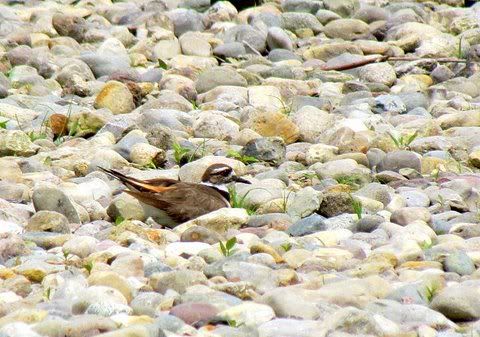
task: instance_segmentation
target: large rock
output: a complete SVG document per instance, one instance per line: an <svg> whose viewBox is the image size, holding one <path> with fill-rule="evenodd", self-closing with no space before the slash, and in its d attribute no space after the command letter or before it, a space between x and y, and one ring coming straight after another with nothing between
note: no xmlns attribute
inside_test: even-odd
<svg viewBox="0 0 480 337"><path fill-rule="evenodd" d="M132 93L130 91L126 85L120 82L116 81L108 81L104 86L97 96L95 100L94 107L98 109L103 108L107 108L114 114L122 114L131 112L135 107Z"/></svg>
<svg viewBox="0 0 480 337"><path fill-rule="evenodd" d="M316 142L319 136L320 136L326 131L332 128L334 124L335 120L335 116L323 110L321 110L312 106L304 106L293 115L293 121L299 129L299 134L300 140L312 143Z"/></svg>
<svg viewBox="0 0 480 337"><path fill-rule="evenodd" d="M277 136L282 138L287 145L293 143L299 139L299 129L286 115L279 112L256 111L249 115L245 126L255 131L259 134L265 137L272 137Z"/></svg>
<svg viewBox="0 0 480 337"><path fill-rule="evenodd" d="M369 25L364 22L360 20L354 19L341 19L329 22L324 28L324 34L333 39L337 38L342 39L347 41L351 41L357 39L366 38L369 33Z"/></svg>
<svg viewBox="0 0 480 337"><path fill-rule="evenodd" d="M386 157L383 160L378 167L378 171L390 171L399 172L400 169L405 168L410 168L415 170L421 173L421 157L417 154L413 152L409 151L400 150L387 153Z"/></svg>
<svg viewBox="0 0 480 337"><path fill-rule="evenodd" d="M360 1L358 0L324 0L323 3L325 7L325 8L338 14L343 17L349 17L353 15L360 7Z"/></svg>
<svg viewBox="0 0 480 337"><path fill-rule="evenodd" d="M32 143L29 137L23 131L17 130L6 130L0 128L0 156L7 156L11 155L20 156L30 156L34 154L39 150L39 146Z"/></svg>
<svg viewBox="0 0 480 337"><path fill-rule="evenodd" d="M33 232L40 231L49 232L64 233L70 233L70 229L68 225L68 220L63 214L53 211L47 211L45 210L36 212L29 220L24 230Z"/></svg>
<svg viewBox="0 0 480 337"><path fill-rule="evenodd" d="M59 13L55 13L52 18L52 24L55 29L59 35L63 36L67 36L72 38L79 42L82 42L88 30L87 24L85 19L79 16L70 15Z"/></svg>
<svg viewBox="0 0 480 337"><path fill-rule="evenodd" d="M246 87L247 83L246 79L233 70L228 68L217 67L215 68L209 69L201 73L198 78L196 84L196 89L198 93L204 93L218 86L235 86Z"/></svg>
<svg viewBox="0 0 480 337"><path fill-rule="evenodd" d="M42 186L34 189L32 197L33 204L37 212L44 210L47 211L54 211L64 215L68 220L69 222L76 223L81 223L81 215L80 215L71 199L62 191L55 187Z"/></svg>
<svg viewBox="0 0 480 337"><path fill-rule="evenodd" d="M282 138L276 137L270 138L262 138L254 139L248 142L247 143L242 150L243 155L254 157L261 161L272 163L277 165L284 161L286 152L285 144Z"/></svg>
<svg viewBox="0 0 480 337"><path fill-rule="evenodd" d="M444 288L443 290L434 297L430 305L431 308L444 314L446 317L455 321L465 321L478 320L480 317L480 297L478 296L480 289L480 283L475 280L471 280Z"/></svg>
<svg viewBox="0 0 480 337"><path fill-rule="evenodd" d="M237 136L239 129L239 125L233 121L219 114L212 112L204 112L199 115L199 117L193 125L193 129L195 137L204 138L214 138L220 140L231 140Z"/></svg>
<svg viewBox="0 0 480 337"><path fill-rule="evenodd" d="M379 63L371 64L364 66L359 69L359 78L366 82L370 82L381 83L389 86L393 85L396 79L396 73L394 68L390 64L386 63Z"/></svg>
<svg viewBox="0 0 480 337"><path fill-rule="evenodd" d="M191 270L181 270L177 271L165 272L154 273L150 278L149 282L152 288L157 292L164 293L168 290L174 290L180 293L184 293L187 288L194 285L201 284L206 284L207 280L206 276L202 272Z"/></svg>
<svg viewBox="0 0 480 337"><path fill-rule="evenodd" d="M178 232L182 233L187 229L194 226L201 226L216 232L222 234L226 233L229 229L237 229L244 225L248 223L249 216L246 210L242 208L223 208L213 212L203 215L197 218L184 223L174 229Z"/></svg>

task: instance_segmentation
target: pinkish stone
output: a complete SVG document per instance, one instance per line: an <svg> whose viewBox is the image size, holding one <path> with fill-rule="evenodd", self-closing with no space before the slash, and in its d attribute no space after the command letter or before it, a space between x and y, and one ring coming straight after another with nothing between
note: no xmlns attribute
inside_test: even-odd
<svg viewBox="0 0 480 337"><path fill-rule="evenodd" d="M190 325L196 322L201 321L207 321L215 316L219 311L212 305L205 303L183 303L185 304L180 304L174 307L170 310L170 314L177 317L181 319L186 323Z"/></svg>

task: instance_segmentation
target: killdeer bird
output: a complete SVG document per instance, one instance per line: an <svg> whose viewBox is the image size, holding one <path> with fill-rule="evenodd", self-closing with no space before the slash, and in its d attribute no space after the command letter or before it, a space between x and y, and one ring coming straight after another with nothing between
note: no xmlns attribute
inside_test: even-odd
<svg viewBox="0 0 480 337"><path fill-rule="evenodd" d="M143 203L165 212L168 219L161 224L171 227L198 217L221 208L230 207L230 196L226 185L234 182L251 183L240 177L236 176L232 168L225 164L213 164L207 168L201 179L201 183L194 183L182 182L178 180L160 178L156 179L142 180L127 176L117 171L98 167L109 175L119 180L129 188L123 192L128 193Z"/></svg>

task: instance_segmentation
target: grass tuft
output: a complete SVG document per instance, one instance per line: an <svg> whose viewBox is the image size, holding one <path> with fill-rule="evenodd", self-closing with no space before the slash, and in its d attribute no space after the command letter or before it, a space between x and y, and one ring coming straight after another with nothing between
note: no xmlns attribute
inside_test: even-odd
<svg viewBox="0 0 480 337"><path fill-rule="evenodd" d="M234 237L230 239L224 244L222 241L219 241L220 249L223 255L226 257L233 255L235 251L235 246L237 243L237 241L236 237Z"/></svg>

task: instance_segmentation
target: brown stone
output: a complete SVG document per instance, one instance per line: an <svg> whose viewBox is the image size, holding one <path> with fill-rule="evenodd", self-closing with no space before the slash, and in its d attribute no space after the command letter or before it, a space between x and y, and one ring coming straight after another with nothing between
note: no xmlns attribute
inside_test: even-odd
<svg viewBox="0 0 480 337"><path fill-rule="evenodd" d="M291 144L298 140L299 136L299 129L286 115L279 112L262 112L258 111L253 113L246 126L265 137L270 137L277 136L282 138L286 144Z"/></svg>

